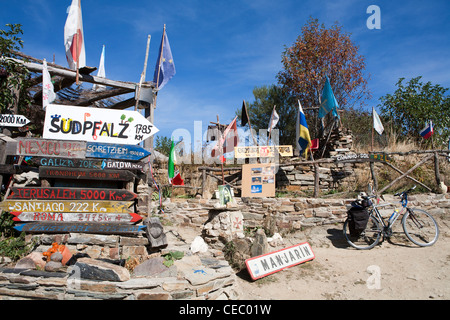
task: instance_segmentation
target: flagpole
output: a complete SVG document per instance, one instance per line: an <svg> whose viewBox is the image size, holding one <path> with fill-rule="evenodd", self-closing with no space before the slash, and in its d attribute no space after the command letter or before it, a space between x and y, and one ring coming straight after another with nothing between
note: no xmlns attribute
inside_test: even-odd
<svg viewBox="0 0 450 320"><path fill-rule="evenodd" d="M270 139L271 135L272 127L272 122L275 109L276 105L275 104L271 115L271 116L269 124L270 128L269 129L269 136L267 142L267 147L269 144Z"/></svg>
<svg viewBox="0 0 450 320"><path fill-rule="evenodd" d="M78 8L77 13L78 11L77 18L77 22L75 48L75 52L77 57L76 60L76 84L79 85L79 58L80 54L78 52L78 41L79 37L78 32L80 26L80 22L79 17L80 19L81 0L78 0Z"/></svg>
<svg viewBox="0 0 450 320"><path fill-rule="evenodd" d="M223 159L223 150L221 142L221 137L219 137L219 139L218 143L220 152L220 156L219 158L221 163L222 179L222 185L225 185L224 178L224 171L222 157ZM217 115L217 123L220 133L220 128L219 115Z"/></svg>
<svg viewBox="0 0 450 320"><path fill-rule="evenodd" d="M141 87L143 82L144 82L146 75L147 64L149 52L149 48L151 37L151 35L148 35L147 43L146 52L144 63L144 68L142 74L141 72L141 76L138 89L135 107L135 109L133 110L137 111L139 99L140 99Z"/></svg>
<svg viewBox="0 0 450 320"><path fill-rule="evenodd" d="M257 145L256 139L254 137L251 126L250 120L247 109L245 102L245 100L243 100L244 106L245 111L247 116L249 127L250 132L253 140L254 144Z"/></svg>
<svg viewBox="0 0 450 320"><path fill-rule="evenodd" d="M163 54L164 40L166 29L166 24L164 24L162 39L161 47L160 56L158 67L158 71L156 87L157 89L159 85L159 79L161 67L161 63Z"/></svg>

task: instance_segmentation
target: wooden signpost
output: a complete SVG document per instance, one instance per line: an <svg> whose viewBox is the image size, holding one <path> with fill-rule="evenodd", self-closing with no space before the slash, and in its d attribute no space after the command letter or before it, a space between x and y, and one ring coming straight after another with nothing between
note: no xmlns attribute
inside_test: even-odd
<svg viewBox="0 0 450 320"><path fill-rule="evenodd" d="M306 242L299 244L260 256L250 258L245 261L248 271L252 279L255 280L285 269L311 260L315 258L315 256L309 243Z"/></svg>
<svg viewBox="0 0 450 320"><path fill-rule="evenodd" d="M22 115L8 114L0 114L0 127L22 127L30 123L30 120L26 118L26 117Z"/></svg>
<svg viewBox="0 0 450 320"><path fill-rule="evenodd" d="M86 142L80 141L71 141L51 140L35 138L17 138L16 154L20 156L33 156L56 157L61 158L84 159L86 156Z"/></svg>
<svg viewBox="0 0 450 320"><path fill-rule="evenodd" d="M117 145L104 143L88 142L86 145L86 152L85 156L88 158L101 158L112 159L127 160L136 161L140 160L145 157L149 156L151 153L143 148L137 145Z"/></svg>
<svg viewBox="0 0 450 320"><path fill-rule="evenodd" d="M56 223L44 222L33 222L31 223L26 223L17 225L13 228L20 232L35 233L79 233L102 234L116 234L120 235L125 234L134 234L145 231L146 227L145 225L137 225L118 223L108 223L86 222L72 223L60 222Z"/></svg>
<svg viewBox="0 0 450 320"><path fill-rule="evenodd" d="M142 162L134 162L118 160L100 159L79 159L65 158L43 157L32 157L26 161L28 165L36 166L59 167L75 168L94 169L104 169L127 170L143 170L146 164Z"/></svg>
<svg viewBox="0 0 450 320"><path fill-rule="evenodd" d="M129 171L125 170L101 170L91 169L69 168L63 168L45 167L41 166L39 169L39 178L56 178L71 179L94 180L107 180L128 181L132 180L136 176Z"/></svg>
<svg viewBox="0 0 450 320"><path fill-rule="evenodd" d="M269 157L274 157L276 152L281 156L293 156L293 150L291 145L283 145L281 146L239 146L234 148L236 158L246 158Z"/></svg>
<svg viewBox="0 0 450 320"><path fill-rule="evenodd" d="M49 200L94 200L117 201L133 201L137 196L135 193L122 189L108 189L70 188L38 187L12 187L8 199L26 199Z"/></svg>
<svg viewBox="0 0 450 320"><path fill-rule="evenodd" d="M133 213L126 213L122 214L118 213L61 213L50 212L52 213L44 212L16 212L12 211L11 214L15 216L13 219L15 221L20 221L25 222L34 221L57 222L88 222L111 223L133 223L142 220L142 217L137 214Z"/></svg>
<svg viewBox="0 0 450 320"><path fill-rule="evenodd" d="M93 213L126 213L133 212L129 208L133 203L131 200L130 202L124 201L101 201L89 200L81 201L59 200L55 201L45 200L7 200L0 203L0 207L6 211L25 212L50 212L57 213L70 212Z"/></svg>
<svg viewBox="0 0 450 320"><path fill-rule="evenodd" d="M104 143L113 143L131 145L135 145L143 141L159 131L158 129L137 111L107 109L107 113L103 108L90 108L71 106L62 106L50 104L46 109L46 114L44 124L43 137L46 139L57 139L86 141Z"/></svg>

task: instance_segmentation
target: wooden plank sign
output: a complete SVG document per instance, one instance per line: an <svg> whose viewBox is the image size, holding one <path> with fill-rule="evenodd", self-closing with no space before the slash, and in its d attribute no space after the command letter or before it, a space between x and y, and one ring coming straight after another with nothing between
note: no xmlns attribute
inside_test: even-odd
<svg viewBox="0 0 450 320"><path fill-rule="evenodd" d="M61 200L57 201L43 200L7 200L0 203L0 208L2 208L6 211L31 212L74 212L97 213L99 212L104 213L126 213L133 212L128 208L135 202L115 201L96 201L91 200L79 201Z"/></svg>
<svg viewBox="0 0 450 320"><path fill-rule="evenodd" d="M293 154L293 150L291 145L284 145L280 146L239 146L234 148L235 154L235 158L246 158L267 157L274 157L276 151L281 157L292 156Z"/></svg>
<svg viewBox="0 0 450 320"><path fill-rule="evenodd" d="M91 169L69 168L62 168L44 167L40 166L39 169L39 178L60 178L67 179L98 180L106 180L129 181L134 179L135 175L129 171L123 170L101 170Z"/></svg>
<svg viewBox="0 0 450 320"><path fill-rule="evenodd" d="M63 167L74 168L97 169L105 169L128 170L143 170L146 163L140 162L134 162L118 160L98 159L79 159L65 158L43 157L32 157L26 160L27 164L33 166Z"/></svg>
<svg viewBox="0 0 450 320"><path fill-rule="evenodd" d="M60 223L38 222L33 222L31 223L26 223L17 225L13 228L20 232L33 233L80 233L103 234L116 234L120 235L125 234L134 234L145 231L146 226L141 225L137 225L117 223L100 223L90 222L70 223L58 222Z"/></svg>
<svg viewBox="0 0 450 320"><path fill-rule="evenodd" d="M118 201L133 201L137 196L135 193L122 189L118 189L74 188L37 187L11 187L11 191L8 199L27 199L50 200L95 200Z"/></svg>
<svg viewBox="0 0 450 320"><path fill-rule="evenodd" d="M86 148L86 158L101 158L112 159L127 160L136 161L140 160L145 157L149 156L151 153L143 148L139 146L133 145L118 145L102 143L88 142Z"/></svg>
<svg viewBox="0 0 450 320"><path fill-rule="evenodd" d="M248 271L252 279L255 280L285 269L311 260L315 258L315 256L309 243L306 242L299 244L273 252L255 257L250 258L245 261Z"/></svg>
<svg viewBox="0 0 450 320"><path fill-rule="evenodd" d="M35 221L58 222L86 222L109 223L134 223L142 220L142 217L135 213L126 213L122 214L112 213L60 213L34 212L11 212L12 215L14 215L13 221L20 221L24 222Z"/></svg>
<svg viewBox="0 0 450 320"><path fill-rule="evenodd" d="M51 157L81 159L85 158L86 154L86 142L82 141L69 141L51 140L35 138L17 138L16 154L22 156L46 156Z"/></svg>
<svg viewBox="0 0 450 320"><path fill-rule="evenodd" d="M8 114L0 114L0 127L22 127L30 123L30 120L26 118L26 117L22 115Z"/></svg>
<svg viewBox="0 0 450 320"><path fill-rule="evenodd" d="M143 141L159 131L158 129L137 111L91 108L49 104L46 109L46 114L44 124L43 137L47 139L77 140L104 143L113 143L131 145L135 145Z"/></svg>

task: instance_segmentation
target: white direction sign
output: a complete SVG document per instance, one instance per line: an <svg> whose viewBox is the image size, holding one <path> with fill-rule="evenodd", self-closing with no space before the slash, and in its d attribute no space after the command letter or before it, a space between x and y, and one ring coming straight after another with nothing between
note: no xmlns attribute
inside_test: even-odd
<svg viewBox="0 0 450 320"><path fill-rule="evenodd" d="M70 106L49 104L46 109L43 138L48 139L73 140L93 142L135 145L143 141L159 131L156 127L137 111L107 109Z"/></svg>
<svg viewBox="0 0 450 320"><path fill-rule="evenodd" d="M245 260L248 272L253 280L255 280L285 269L311 260L315 258L315 256L309 243L306 242L273 252Z"/></svg>
<svg viewBox="0 0 450 320"><path fill-rule="evenodd" d="M26 118L26 117L22 115L8 114L0 114L0 127L20 127L24 126L29 123L30 123L30 120Z"/></svg>

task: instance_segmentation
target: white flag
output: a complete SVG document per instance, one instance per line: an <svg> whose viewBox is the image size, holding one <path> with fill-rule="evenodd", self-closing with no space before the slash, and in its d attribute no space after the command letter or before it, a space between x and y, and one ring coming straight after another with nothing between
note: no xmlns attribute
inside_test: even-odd
<svg viewBox="0 0 450 320"><path fill-rule="evenodd" d="M373 127L378 133L378 134L382 135L384 128L379 117L374 108L372 108L373 116Z"/></svg>
<svg viewBox="0 0 450 320"><path fill-rule="evenodd" d="M275 127L279 120L279 116L276 111L275 108L274 108L271 116L269 125L268 129L269 131L273 129Z"/></svg>
<svg viewBox="0 0 450 320"><path fill-rule="evenodd" d="M52 103L55 100L56 96L54 89L53 83L51 81L51 77L48 71L47 63L45 59L43 61L43 69L42 74L43 78L42 89L42 99L43 109L45 110L48 104Z"/></svg>
<svg viewBox="0 0 450 320"><path fill-rule="evenodd" d="M72 0L71 6L68 9L68 14L66 22L64 28L64 42L67 60L70 68L74 70L86 66L86 57L85 50L81 7L80 0Z"/></svg>
<svg viewBox="0 0 450 320"><path fill-rule="evenodd" d="M106 77L105 70L105 64L104 66L105 60L105 45L103 45L103 47L100 60L97 76L98 77L104 78ZM106 86L102 85L94 84L92 89L95 91L101 91L106 89Z"/></svg>

